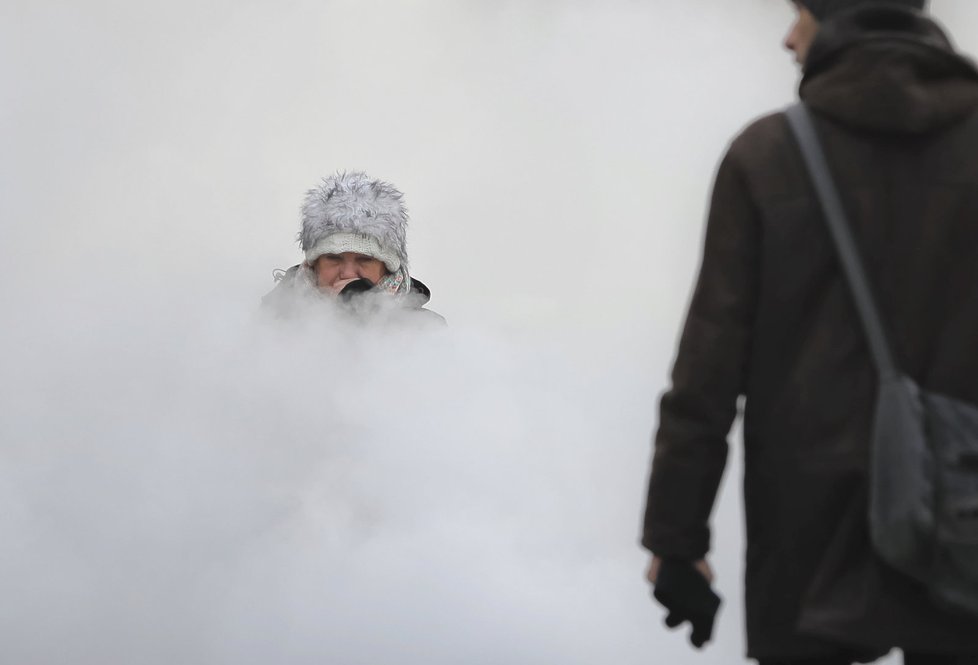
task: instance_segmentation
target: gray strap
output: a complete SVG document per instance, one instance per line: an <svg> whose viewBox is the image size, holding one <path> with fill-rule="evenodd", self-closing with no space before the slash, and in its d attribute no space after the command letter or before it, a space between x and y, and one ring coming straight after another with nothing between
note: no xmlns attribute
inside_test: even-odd
<svg viewBox="0 0 978 665"><path fill-rule="evenodd" d="M887 379L897 375L897 371L883 325L852 235L850 225L813 124L810 111L802 102L787 108L786 115L790 126L800 146L805 163L823 209L824 214L857 307L876 367L881 377Z"/></svg>

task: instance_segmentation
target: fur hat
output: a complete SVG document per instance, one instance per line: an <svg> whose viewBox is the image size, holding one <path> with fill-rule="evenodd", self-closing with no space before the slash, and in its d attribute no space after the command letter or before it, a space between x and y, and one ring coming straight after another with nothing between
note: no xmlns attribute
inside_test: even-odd
<svg viewBox="0 0 978 665"><path fill-rule="evenodd" d="M371 178L363 172L342 172L324 179L319 186L308 191L302 207L302 222L298 239L308 264L312 264L323 254L353 252L368 255L383 261L390 273L407 272L406 234L408 215L402 200L403 194L389 183Z"/></svg>
<svg viewBox="0 0 978 665"><path fill-rule="evenodd" d="M796 0L805 7L821 22L835 13L866 5L896 6L913 9L922 10L927 6L927 0Z"/></svg>

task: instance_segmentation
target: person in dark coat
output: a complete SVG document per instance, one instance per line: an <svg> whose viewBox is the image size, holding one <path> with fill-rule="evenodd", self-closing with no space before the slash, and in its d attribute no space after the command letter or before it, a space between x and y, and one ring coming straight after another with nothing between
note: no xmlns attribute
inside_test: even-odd
<svg viewBox="0 0 978 665"><path fill-rule="evenodd" d="M324 179L319 186L308 191L303 205L299 242L304 255L304 262L284 271L276 271L276 287L261 300L263 309L281 317L293 316L318 301L357 304L378 297L404 311L418 313L423 320L445 322L440 315L424 308L431 296L429 288L409 275L406 242L408 216L401 192L389 183L372 178L362 172L344 172Z"/></svg>
<svg viewBox="0 0 978 665"><path fill-rule="evenodd" d="M734 139L716 174L701 266L672 373L672 384L661 400L642 542L654 556L647 575L670 610L669 625L692 620L697 645L709 637L717 601L708 587L709 518L726 461L728 434L743 396L747 652L763 664L870 662L894 648L903 649L906 663L916 665L978 663L978 619L937 609L923 587L885 566L873 552L868 533L868 463L871 422L877 378L860 322L812 185L783 112L758 119ZM923 0L806 0L795 3L799 17L785 43L804 66L799 97L811 107L901 368L926 388L978 404L978 72L972 62L956 52L940 27L926 14Z"/></svg>

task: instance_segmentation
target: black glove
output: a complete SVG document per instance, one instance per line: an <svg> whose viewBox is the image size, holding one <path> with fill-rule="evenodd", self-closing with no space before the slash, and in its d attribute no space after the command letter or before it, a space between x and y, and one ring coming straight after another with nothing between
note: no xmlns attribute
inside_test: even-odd
<svg viewBox="0 0 978 665"><path fill-rule="evenodd" d="M340 291L339 295L341 300L345 303L349 303L357 297L374 289L375 285L373 282L364 278L360 278L349 283Z"/></svg>
<svg viewBox="0 0 978 665"><path fill-rule="evenodd" d="M663 559L654 587L654 598L669 611L664 621L669 628L674 628L688 620L692 625L690 640L694 647L700 648L711 638L715 617L722 600L711 588L709 583L703 575L693 567L692 562L678 559Z"/></svg>

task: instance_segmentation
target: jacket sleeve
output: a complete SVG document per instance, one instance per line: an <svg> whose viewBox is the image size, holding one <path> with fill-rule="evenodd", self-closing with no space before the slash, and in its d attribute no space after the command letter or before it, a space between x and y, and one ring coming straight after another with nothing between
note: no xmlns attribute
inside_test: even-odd
<svg viewBox="0 0 978 665"><path fill-rule="evenodd" d="M741 168L737 164L730 151L721 163L716 177L706 231L702 262L673 369L671 387L661 399L642 540L643 546L659 556L693 559L703 558L709 549L710 534L708 523L727 457L727 437L737 411L737 400L744 390L759 272L759 220Z"/></svg>

